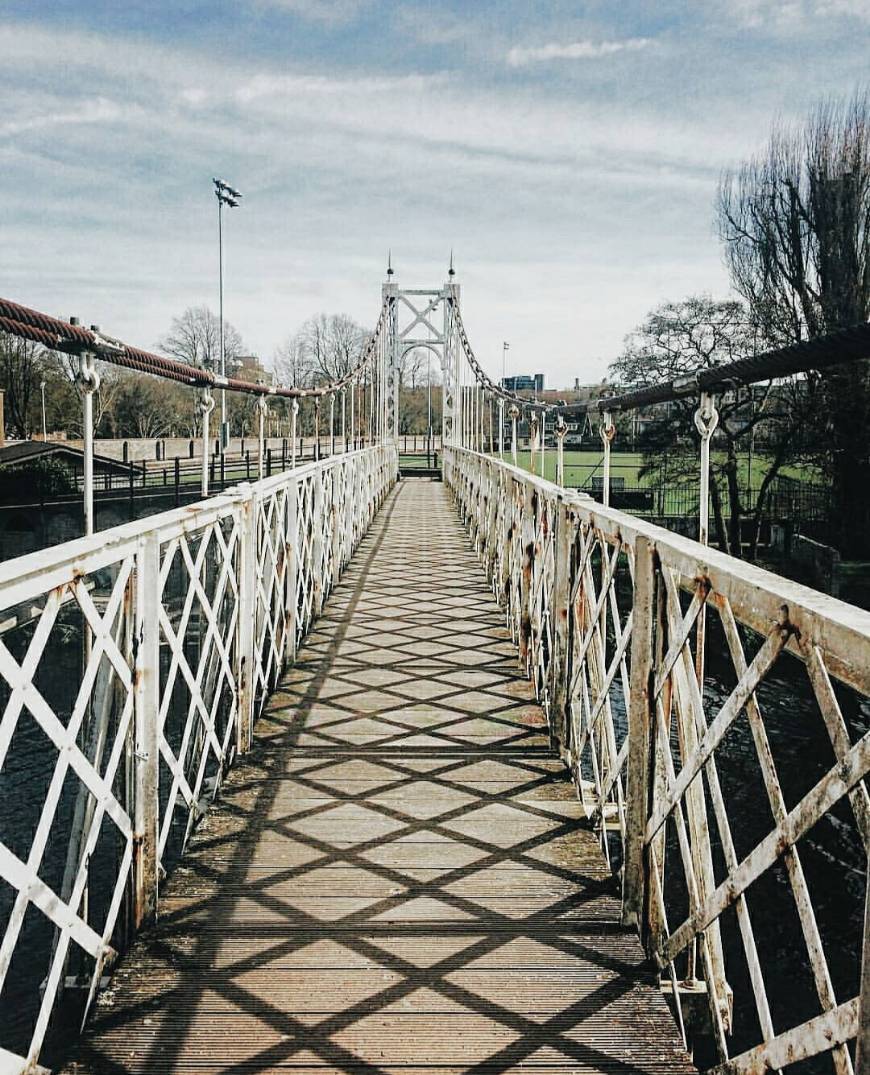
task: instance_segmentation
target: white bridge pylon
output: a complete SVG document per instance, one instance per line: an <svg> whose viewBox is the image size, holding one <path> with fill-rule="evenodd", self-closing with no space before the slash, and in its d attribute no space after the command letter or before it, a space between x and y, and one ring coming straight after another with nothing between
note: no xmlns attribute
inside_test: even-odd
<svg viewBox="0 0 870 1075"><path fill-rule="evenodd" d="M382 290L383 302L389 305L388 329L389 339L384 374L385 428L385 443L395 443L398 433L400 365L408 352L418 348L428 349L436 355L441 365L443 387L442 406L442 443L453 443L455 430L458 426L457 373L461 344L456 331L454 310L461 292L451 263L446 284L436 289L401 288L394 279L394 272L390 263Z"/></svg>

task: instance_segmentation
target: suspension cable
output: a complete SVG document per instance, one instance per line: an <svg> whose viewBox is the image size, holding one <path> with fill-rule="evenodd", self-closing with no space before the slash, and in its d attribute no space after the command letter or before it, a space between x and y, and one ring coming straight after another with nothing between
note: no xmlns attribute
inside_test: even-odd
<svg viewBox="0 0 870 1075"><path fill-rule="evenodd" d="M485 372L473 352L462 320L458 302L453 297L447 298L451 305L455 321L456 328L467 362L472 369L476 379L487 392L494 396L516 404L522 407L533 408L544 411L559 410L566 404L558 402L551 403L529 399L508 391L494 383Z"/></svg>
<svg viewBox="0 0 870 1075"><path fill-rule="evenodd" d="M51 350L74 354L90 353L105 362L191 386L206 388L219 387L256 396L272 396L283 398L323 397L340 390L353 381L360 372L378 356L378 347L386 325L389 301L383 303L375 329L369 337L358 361L344 376L324 385L309 388L260 384L232 377L226 378L209 370L137 348L102 333L94 327L87 329L75 323L64 321L0 297L0 331L40 344Z"/></svg>

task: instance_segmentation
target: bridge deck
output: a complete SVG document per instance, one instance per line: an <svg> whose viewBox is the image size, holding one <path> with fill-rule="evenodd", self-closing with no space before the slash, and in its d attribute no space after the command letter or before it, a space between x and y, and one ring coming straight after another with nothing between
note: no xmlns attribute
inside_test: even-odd
<svg viewBox="0 0 870 1075"><path fill-rule="evenodd" d="M254 751L236 764L223 793L162 895L160 923L137 941L104 993L69 1073L341 1071L502 1072L528 1068L540 1072L684 1073L693 1071L635 937L620 928L618 896L561 765L550 753L540 710L520 672L503 621L441 485L410 479L392 494L258 728Z"/></svg>

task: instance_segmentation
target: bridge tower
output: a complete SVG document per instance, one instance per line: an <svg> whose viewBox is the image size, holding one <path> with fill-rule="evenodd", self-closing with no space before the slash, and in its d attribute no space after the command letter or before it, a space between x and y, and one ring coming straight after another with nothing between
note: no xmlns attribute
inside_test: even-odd
<svg viewBox="0 0 870 1075"><path fill-rule="evenodd" d="M447 280L439 289L417 289L401 288L395 280L390 259L388 263L387 279L382 288L383 300L390 303L388 339L384 378L385 421L384 425L386 442L394 443L398 435L400 367L404 357L415 348L429 349L439 361L442 373L442 444L452 443L457 426L458 406L456 387L459 343L453 315L453 304L459 302L460 286L455 280L452 255Z"/></svg>

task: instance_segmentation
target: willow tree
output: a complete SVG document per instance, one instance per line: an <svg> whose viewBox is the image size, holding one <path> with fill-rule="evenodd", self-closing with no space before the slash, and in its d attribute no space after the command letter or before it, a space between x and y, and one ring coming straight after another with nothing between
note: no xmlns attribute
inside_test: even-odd
<svg viewBox="0 0 870 1075"><path fill-rule="evenodd" d="M870 98L865 90L846 100L827 100L818 105L802 125L775 124L764 151L723 175L717 199L718 224L733 285L750 306L753 318L771 341L784 344L810 339L867 321L870 316ZM815 377L822 405L813 415L833 493L833 523L840 548L848 554L863 556L870 552L870 363L862 362L834 368Z"/></svg>

